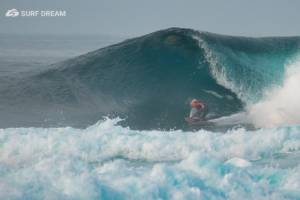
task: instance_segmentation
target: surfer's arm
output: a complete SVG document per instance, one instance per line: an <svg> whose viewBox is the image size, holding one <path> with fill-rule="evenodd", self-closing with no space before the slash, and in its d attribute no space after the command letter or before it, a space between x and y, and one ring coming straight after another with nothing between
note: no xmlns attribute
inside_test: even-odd
<svg viewBox="0 0 300 200"><path fill-rule="evenodd" d="M195 106L197 109L201 108L199 107L204 108L204 105L201 103L196 103Z"/></svg>

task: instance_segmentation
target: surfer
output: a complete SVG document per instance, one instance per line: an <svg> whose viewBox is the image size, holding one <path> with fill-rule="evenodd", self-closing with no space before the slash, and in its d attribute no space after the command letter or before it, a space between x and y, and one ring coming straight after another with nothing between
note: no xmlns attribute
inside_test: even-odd
<svg viewBox="0 0 300 200"><path fill-rule="evenodd" d="M209 113L210 109L209 105L208 104L198 103L196 99L193 99L191 102L191 106L197 108L197 110L195 114L189 117L190 118L192 118L196 116L201 120L204 120L207 114ZM200 116L202 113L202 117Z"/></svg>

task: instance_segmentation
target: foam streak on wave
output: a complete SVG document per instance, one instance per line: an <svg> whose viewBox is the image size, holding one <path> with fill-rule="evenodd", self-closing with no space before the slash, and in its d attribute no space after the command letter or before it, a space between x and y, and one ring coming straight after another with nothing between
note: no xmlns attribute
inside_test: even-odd
<svg viewBox="0 0 300 200"><path fill-rule="evenodd" d="M237 94L240 99L244 100L241 95L243 95L240 91L236 86L234 82L230 81L227 76L225 66L223 66L222 61L223 56L218 54L218 52L214 51L207 43L207 42L202 39L198 35L194 35L193 38L198 41L199 45L200 48L204 50L205 54L204 55L207 61L210 64L211 74L213 76L217 83L231 90ZM230 51L230 48L225 50Z"/></svg>

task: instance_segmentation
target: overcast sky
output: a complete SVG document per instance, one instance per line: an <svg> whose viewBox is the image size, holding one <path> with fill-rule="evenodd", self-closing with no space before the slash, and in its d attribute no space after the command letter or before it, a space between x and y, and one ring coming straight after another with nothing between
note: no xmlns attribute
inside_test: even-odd
<svg viewBox="0 0 300 200"><path fill-rule="evenodd" d="M300 17L300 0L247 0L208 0L204 1L200 0L0 0L0 33L38 33L61 34L103 34L125 36L138 36L150 33L155 31L172 27L188 28L222 34L228 35L260 37L267 36L300 36L300 27L299 23ZM24 17L20 16L14 17L5 17L7 11L14 8L19 12L24 11L66 11L66 17Z"/></svg>

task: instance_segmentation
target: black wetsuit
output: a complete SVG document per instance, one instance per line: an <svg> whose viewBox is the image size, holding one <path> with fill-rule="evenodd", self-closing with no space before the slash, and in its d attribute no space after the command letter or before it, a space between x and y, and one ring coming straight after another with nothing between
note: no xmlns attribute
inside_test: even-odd
<svg viewBox="0 0 300 200"><path fill-rule="evenodd" d="M204 108L201 108L198 110L197 111L195 114L198 118L204 120L207 115L208 114L210 110L210 106L207 104L202 103L204 106ZM200 116L201 114L202 112L202 117Z"/></svg>

